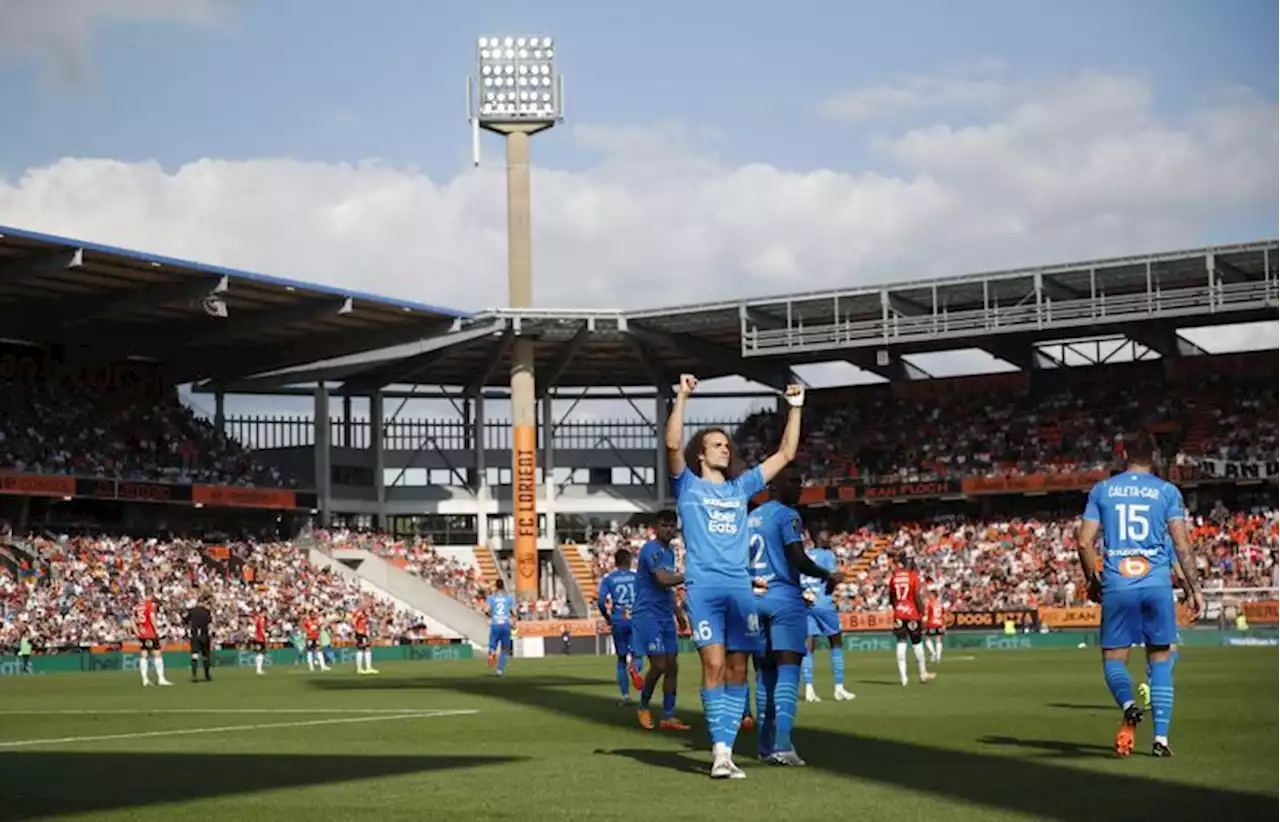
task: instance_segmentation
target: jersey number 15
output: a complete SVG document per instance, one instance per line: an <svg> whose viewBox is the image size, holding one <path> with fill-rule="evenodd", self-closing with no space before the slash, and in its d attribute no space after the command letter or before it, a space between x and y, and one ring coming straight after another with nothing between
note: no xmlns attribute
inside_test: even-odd
<svg viewBox="0 0 1280 822"><path fill-rule="evenodd" d="M1124 503L1115 505L1118 522L1119 537L1134 542L1142 542L1150 536L1151 532L1149 513L1150 505Z"/></svg>

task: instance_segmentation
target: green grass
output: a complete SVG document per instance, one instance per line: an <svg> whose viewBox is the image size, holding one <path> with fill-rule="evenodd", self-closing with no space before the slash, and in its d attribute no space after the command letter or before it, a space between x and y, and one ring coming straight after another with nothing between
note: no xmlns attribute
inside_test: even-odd
<svg viewBox="0 0 1280 822"><path fill-rule="evenodd" d="M864 818L877 820L1274 819L1277 813L1277 653L1266 649L1185 648L1178 666L1172 761L1141 755L1119 761L1109 753L1116 717L1094 651L990 652L949 658L935 683L901 689L892 658L879 654L848 654L853 702L801 706L795 741L811 767L788 771L755 763L753 733L738 741L747 781L712 782L704 775L709 762L698 703L696 658L685 657L681 715L695 727L686 735L645 732L636 726L632 712L617 705L612 658L514 660L505 679L493 677L482 661L386 664L379 677L357 677L348 670L315 675L281 666L260 678L245 670L218 671L215 683L194 685L173 670L174 687L142 689L135 674L53 675L0 682L0 821L84 814L83 818L132 820L297 820L388 819L785 820ZM275 724L213 733L66 741L14 747L13 742ZM473 709L474 714L405 717L400 714ZM819 691L830 694L823 652L819 657ZM1143 723L1139 753L1147 750L1151 725ZM303 726L294 723L359 719L345 723Z"/></svg>

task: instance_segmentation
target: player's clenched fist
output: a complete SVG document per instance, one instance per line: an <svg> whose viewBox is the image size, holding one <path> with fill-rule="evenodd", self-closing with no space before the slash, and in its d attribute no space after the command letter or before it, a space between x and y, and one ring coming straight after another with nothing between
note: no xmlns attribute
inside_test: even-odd
<svg viewBox="0 0 1280 822"><path fill-rule="evenodd" d="M698 379L693 374L681 374L678 391L680 395L687 397L693 393L698 383Z"/></svg>
<svg viewBox="0 0 1280 822"><path fill-rule="evenodd" d="M783 395L788 404L793 407L798 408L803 407L805 396L805 387L798 384L792 384L787 386Z"/></svg>

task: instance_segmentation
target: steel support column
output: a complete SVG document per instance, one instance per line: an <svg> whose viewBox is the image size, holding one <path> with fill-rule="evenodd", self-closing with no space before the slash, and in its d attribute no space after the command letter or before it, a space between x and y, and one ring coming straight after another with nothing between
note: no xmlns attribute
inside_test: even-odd
<svg viewBox="0 0 1280 822"><path fill-rule="evenodd" d="M331 429L328 388L319 384L314 391L314 418L315 482L321 526L327 528L331 522Z"/></svg>
<svg viewBox="0 0 1280 822"><path fill-rule="evenodd" d="M373 481L376 503L375 523L378 528L386 530L388 526L386 511L385 422L384 398L381 391L374 391L369 398L370 442L369 446L372 451L373 471Z"/></svg>

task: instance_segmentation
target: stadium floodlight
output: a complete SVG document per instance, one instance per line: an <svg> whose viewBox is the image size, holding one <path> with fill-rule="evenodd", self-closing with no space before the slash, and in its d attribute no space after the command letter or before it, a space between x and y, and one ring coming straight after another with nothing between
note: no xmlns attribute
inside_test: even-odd
<svg viewBox="0 0 1280 822"><path fill-rule="evenodd" d="M467 79L467 111L472 133L473 163L480 166L480 129L504 135L506 146L509 307L518 309L532 307L532 265L530 143L532 135L551 128L563 119L563 79L556 71L556 46L553 38L542 36L482 36L476 42L477 74ZM539 532L536 495L537 429L534 340L518 333L512 343L510 381L511 386L514 544L516 594L524 601L538 598L538 544ZM553 516L546 517L548 534L554 542Z"/></svg>
<svg viewBox="0 0 1280 822"><path fill-rule="evenodd" d="M477 73L467 81L468 119L472 126L474 165L480 165L480 130L484 129L506 135L516 132L531 134L549 128L563 120L563 76L556 72L556 50L553 38L532 36L481 36L476 43Z"/></svg>

